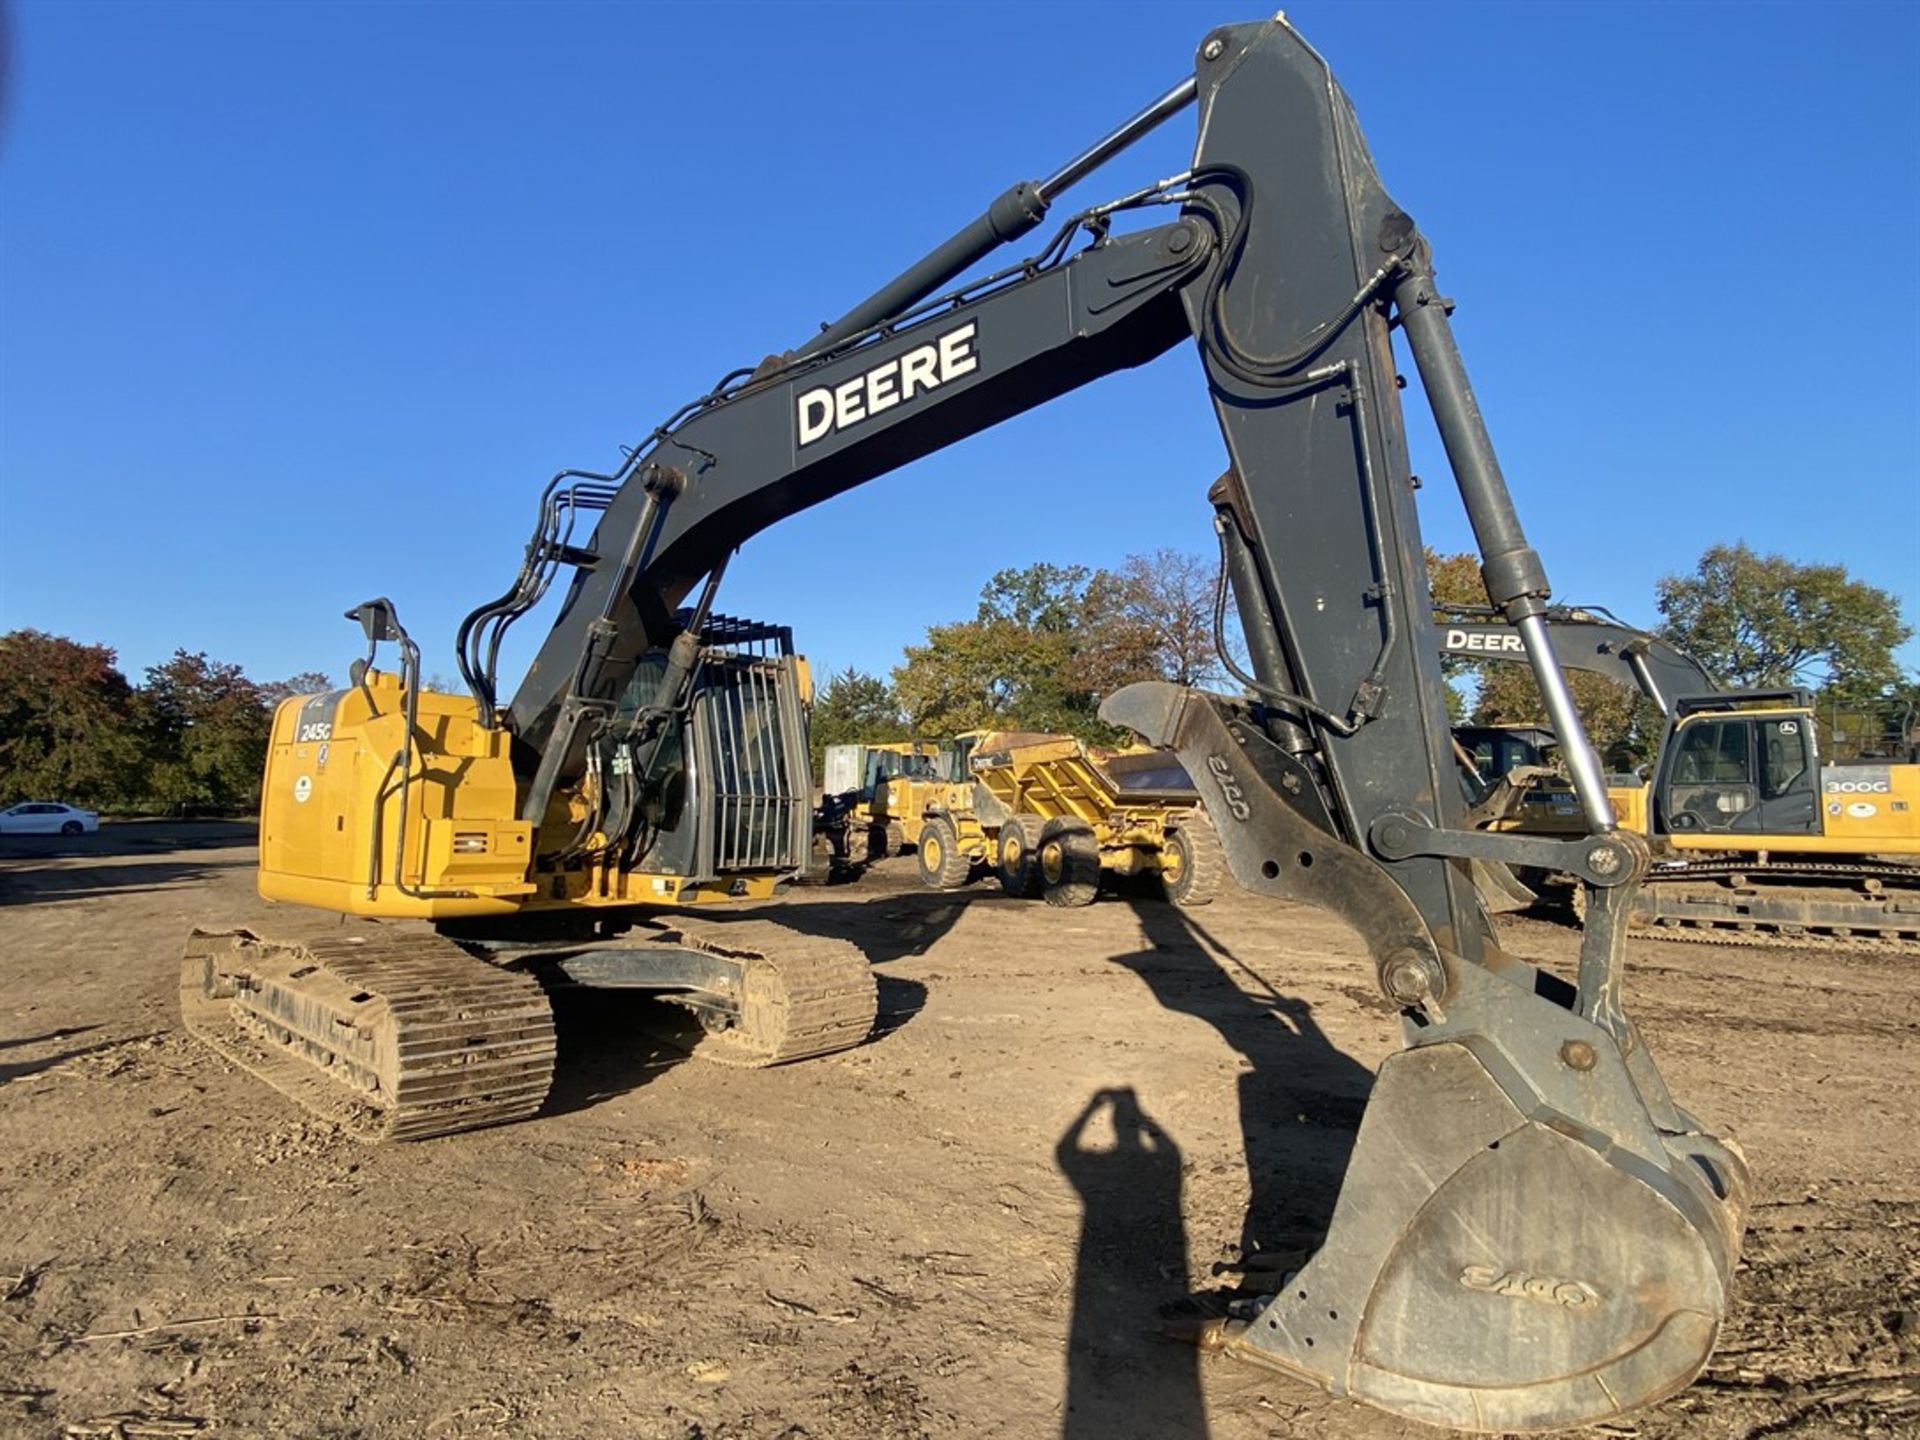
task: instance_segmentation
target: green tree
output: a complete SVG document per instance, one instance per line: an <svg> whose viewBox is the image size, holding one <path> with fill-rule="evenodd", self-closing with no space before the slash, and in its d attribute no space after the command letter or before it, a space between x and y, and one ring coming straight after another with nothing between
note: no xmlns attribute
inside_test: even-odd
<svg viewBox="0 0 1920 1440"><path fill-rule="evenodd" d="M1780 555L1760 555L1743 542L1709 547L1690 575L1667 575L1657 583L1657 606L1665 621L1661 633L1694 655L1733 688L1809 686L1848 700L1875 697L1902 678L1893 651L1913 634L1893 594L1851 577L1843 564L1798 563Z"/></svg>
<svg viewBox="0 0 1920 1440"><path fill-rule="evenodd" d="M1040 564L997 572L984 586L974 620L929 627L926 644L906 647L903 663L892 672L896 695L916 735L944 735L984 727L1063 731L1101 740L1113 737L1096 715L1097 697L1082 671L1082 656L1099 645L1090 628L1089 591L1105 595L1112 581L1082 566Z"/></svg>
<svg viewBox="0 0 1920 1440"><path fill-rule="evenodd" d="M1425 557L1431 595L1435 605L1434 621L1438 626L1450 618L1445 607L1488 605L1489 598L1482 578L1479 557L1471 552L1442 553L1426 546ZM1489 668L1475 661L1461 657L1442 657L1442 673L1447 680L1447 701L1450 720L1457 725L1466 719L1469 708L1469 692L1485 684Z"/></svg>
<svg viewBox="0 0 1920 1440"><path fill-rule="evenodd" d="M908 739L907 725L892 687L885 679L850 667L829 677L817 697L810 718L810 750L815 775L821 773L826 746L840 744L867 744Z"/></svg>
<svg viewBox="0 0 1920 1440"><path fill-rule="evenodd" d="M1006 619L968 621L929 627L925 644L906 646L903 663L892 672L895 693L914 734L937 736L993 726L1036 730L1069 729L1095 724L1090 697L1067 690L1063 677L1073 649L1071 632L1030 630Z"/></svg>
<svg viewBox="0 0 1920 1440"><path fill-rule="evenodd" d="M33 798L98 807L118 806L142 788L140 745L133 717L133 693L110 647L85 644L25 628L0 636L0 804Z"/></svg>
<svg viewBox="0 0 1920 1440"><path fill-rule="evenodd" d="M138 700L148 764L148 799L169 809L227 811L253 808L258 802L271 718L261 686L247 678L238 666L210 660L205 654L179 651L165 664L149 668Z"/></svg>
<svg viewBox="0 0 1920 1440"><path fill-rule="evenodd" d="M1085 566L1057 566L1044 561L1021 569L1006 568L996 573L983 588L976 618L981 623L1006 622L1037 633L1058 634L1071 632L1081 625L1084 615L1086 590L1092 574Z"/></svg>

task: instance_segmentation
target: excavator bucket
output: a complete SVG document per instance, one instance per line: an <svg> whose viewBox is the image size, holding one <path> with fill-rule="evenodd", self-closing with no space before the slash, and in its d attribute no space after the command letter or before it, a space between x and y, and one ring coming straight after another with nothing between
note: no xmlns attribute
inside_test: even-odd
<svg viewBox="0 0 1920 1440"><path fill-rule="evenodd" d="M1229 1352L1310 1378L1337 1392L1425 1422L1478 1431L1542 1430L1596 1422L1654 1402L1687 1386L1709 1356L1726 1304L1744 1216L1747 1173L1735 1151L1701 1133L1664 1134L1647 1116L1619 1050L1575 1017L1557 1033L1515 1007L1496 1004L1478 1032L1403 1050L1382 1064L1325 1243L1303 1269L1222 1337Z"/></svg>
<svg viewBox="0 0 1920 1440"><path fill-rule="evenodd" d="M1402 992L1415 941L1434 944L1421 917L1385 866L1306 821L1267 782L1273 760L1237 703L1153 683L1118 691L1101 714L1175 750L1203 793L1234 876L1254 892L1317 904L1343 914L1370 940L1385 990L1406 1004L1405 1047L1381 1064L1325 1241L1276 1293L1242 1305L1208 1337L1215 1347L1410 1418L1471 1431L1549 1430L1603 1421L1683 1389L1707 1361L1724 1314L1742 1232L1749 1180L1741 1157L1674 1106L1643 1042L1619 1008L1617 982L1630 884L1592 890L1577 987L1491 949L1486 963L1469 963L1436 947L1445 977L1413 1002Z"/></svg>

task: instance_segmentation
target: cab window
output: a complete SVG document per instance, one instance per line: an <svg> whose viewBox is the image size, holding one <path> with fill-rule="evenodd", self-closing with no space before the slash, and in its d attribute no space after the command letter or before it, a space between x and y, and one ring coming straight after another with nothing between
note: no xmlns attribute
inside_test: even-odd
<svg viewBox="0 0 1920 1440"><path fill-rule="evenodd" d="M1804 787L1801 783L1810 770L1805 722L1795 719L1764 721L1759 725L1763 757L1762 778L1763 798L1776 798Z"/></svg>
<svg viewBox="0 0 1920 1440"><path fill-rule="evenodd" d="M1688 727L1683 737L1674 772L1674 783L1686 785L1745 784L1750 782L1749 725L1746 721L1707 721Z"/></svg>

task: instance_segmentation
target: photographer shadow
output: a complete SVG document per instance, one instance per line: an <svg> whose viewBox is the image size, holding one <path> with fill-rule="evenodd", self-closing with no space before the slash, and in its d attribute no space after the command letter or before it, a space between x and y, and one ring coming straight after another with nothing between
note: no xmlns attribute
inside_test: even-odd
<svg viewBox="0 0 1920 1440"><path fill-rule="evenodd" d="M1062 1440L1120 1440L1125 1437L1197 1440L1207 1434L1199 1373L1200 1351L1154 1329L1153 1320L1185 1305L1188 1290L1185 1229L1181 1205L1182 1155L1170 1136L1144 1112L1133 1087L1097 1090L1055 1147L1057 1163L1080 1196L1084 1217L1076 1256Z"/></svg>
<svg viewBox="0 0 1920 1440"><path fill-rule="evenodd" d="M1200 1370L1202 1352L1175 1337L1195 1335L1205 1317L1221 1313L1223 1296L1196 1297L1182 1207L1182 1153L1169 1132L1146 1112L1132 1086L1097 1091L1055 1147L1057 1162L1082 1199L1083 1219L1076 1263L1062 1440L1204 1440L1208 1433ZM1194 916L1159 899L1133 901L1146 945L1112 958L1138 975L1164 1008L1205 1020L1247 1064L1238 1079L1238 1118L1251 1196L1235 1257L1212 1271L1244 1275L1246 1292L1270 1291L1318 1245L1326 1233L1372 1082L1371 1072L1336 1048L1316 1023L1311 1003L1283 992L1240 960Z"/></svg>

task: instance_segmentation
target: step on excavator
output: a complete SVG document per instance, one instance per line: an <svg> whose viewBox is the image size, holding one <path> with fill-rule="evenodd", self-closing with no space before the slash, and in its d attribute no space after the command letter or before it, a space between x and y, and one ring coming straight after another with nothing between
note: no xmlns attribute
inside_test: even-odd
<svg viewBox="0 0 1920 1440"><path fill-rule="evenodd" d="M1819 716L1811 695L1803 689L1725 690L1698 660L1672 644L1627 624L1600 607L1554 607L1548 611L1549 635L1563 667L1598 674L1640 693L1666 720L1649 778L1609 776L1608 798L1620 826L1650 838L1653 861L1628 910L1629 923L1674 939L1920 952L1920 765L1896 756L1844 757L1821 755ZM1578 803L1564 780L1534 771L1501 788L1515 831L1560 834ZM1499 662L1525 660L1518 636L1498 615L1468 608L1437 627L1441 654Z"/></svg>
<svg viewBox="0 0 1920 1440"><path fill-rule="evenodd" d="M1474 1431L1549 1429L1605 1420L1683 1389L1706 1361L1726 1310L1749 1187L1741 1157L1674 1100L1623 1002L1625 918L1649 859L1644 839L1617 826L1547 629L1548 575L1522 528L1456 347L1428 241L1382 186L1349 101L1316 51L1282 17L1206 33L1190 74L1044 179L1015 184L950 239L795 349L734 372L669 416L612 473L561 472L542 493L538 524L514 583L459 628L463 696L423 690L415 646L383 601L357 608L370 645L398 644L398 673L358 665L346 690L285 702L275 718L262 821L261 893L335 916L330 926L198 934L184 970L183 999L193 1028L312 1105L364 1114L369 1132L420 1137L525 1116L538 1107L554 1042L533 972L558 965L573 983L646 987L688 1006L714 1059L762 1065L857 1043L873 1015L873 983L856 957L761 918L727 924L720 901L771 897L807 863L802 666L762 627L720 616L714 594L736 548L776 521L1103 376L1193 344L1232 467L1209 491L1222 555L1216 622L1231 590L1251 657L1240 699L1150 682L1108 696L1103 718L1177 754L1205 804L1231 874L1254 895L1326 907L1364 939L1379 989L1403 1015L1403 1047L1382 1061L1324 1242L1277 1293L1246 1302L1212 1334L1220 1350L1404 1416ZM1478 543L1488 594L1520 639L1565 754L1588 832L1562 839L1481 833L1464 825L1396 378L1395 330L1418 371ZM1472 861L1549 865L1580 880L1589 900L1576 973L1560 977L1503 951L1472 884ZM976 274L982 260L1044 224L1061 197L1143 134L1188 110L1199 122L1189 168L1063 216L1023 258ZM496 700L500 635L560 582L559 614L510 701Z"/></svg>

